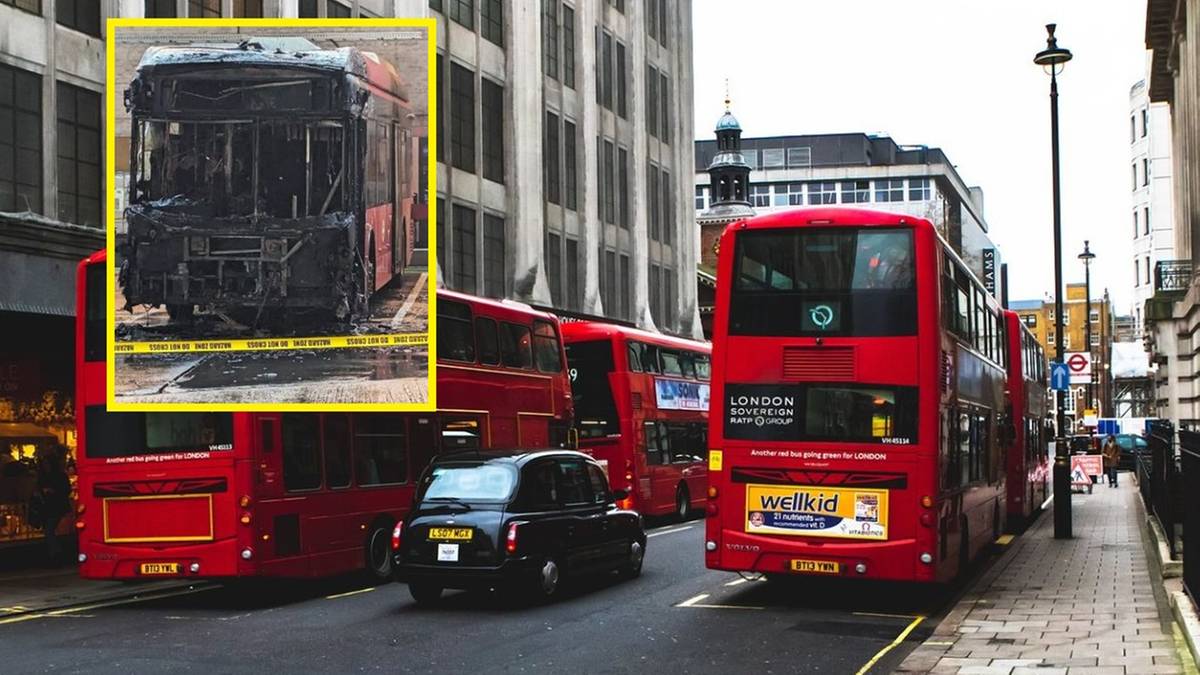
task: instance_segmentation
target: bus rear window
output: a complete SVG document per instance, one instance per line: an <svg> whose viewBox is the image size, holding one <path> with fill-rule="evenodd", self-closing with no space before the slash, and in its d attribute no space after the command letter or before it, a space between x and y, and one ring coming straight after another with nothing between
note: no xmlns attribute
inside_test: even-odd
<svg viewBox="0 0 1200 675"><path fill-rule="evenodd" d="M853 228L805 228L799 229L750 231L737 234L735 276L729 308L729 333L735 335L790 336L803 335L884 336L916 334L916 306L913 240L911 229Z"/></svg>
<svg viewBox="0 0 1200 675"><path fill-rule="evenodd" d="M130 413L108 412L102 404L85 408L86 433L84 455L89 458L112 458L192 452L230 451L233 445L232 415L228 413Z"/></svg>
<svg viewBox="0 0 1200 675"><path fill-rule="evenodd" d="M84 360L89 362L104 361L106 357L105 322L106 302L105 304L106 288L105 277L106 265L98 262L89 264L86 269L85 286Z"/></svg>
<svg viewBox="0 0 1200 675"><path fill-rule="evenodd" d="M725 392L724 426L726 438L744 440L860 442L865 443L909 444L917 442L917 389L913 387L817 384L757 385L727 384Z"/></svg>
<svg viewBox="0 0 1200 675"><path fill-rule="evenodd" d="M609 341L591 341L585 342L569 343L565 345L574 404L575 423L579 431L579 435L584 438L601 437L618 433L619 428L616 408L610 384L609 375L614 369L613 346Z"/></svg>

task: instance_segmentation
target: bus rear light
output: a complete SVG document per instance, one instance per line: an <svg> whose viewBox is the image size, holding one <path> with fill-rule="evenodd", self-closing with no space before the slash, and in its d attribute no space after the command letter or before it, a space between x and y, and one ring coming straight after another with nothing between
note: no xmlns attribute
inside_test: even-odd
<svg viewBox="0 0 1200 675"><path fill-rule="evenodd" d="M239 520L241 524L245 525L249 525L252 519L250 512L243 512L241 515Z"/></svg>
<svg viewBox="0 0 1200 675"><path fill-rule="evenodd" d="M934 524L933 514L929 512L924 512L920 514L919 520L921 524L926 527L932 527Z"/></svg>
<svg viewBox="0 0 1200 675"><path fill-rule="evenodd" d="M706 503L706 517L713 517L717 516L719 511L717 502L711 501Z"/></svg>
<svg viewBox="0 0 1200 675"><path fill-rule="evenodd" d="M707 495L709 499L715 499L718 495L718 490L716 486L709 486L707 490Z"/></svg>
<svg viewBox="0 0 1200 675"><path fill-rule="evenodd" d="M244 509L249 507L251 503L251 499L249 495L244 495L240 498L239 503L240 507Z"/></svg>
<svg viewBox="0 0 1200 675"><path fill-rule="evenodd" d="M920 554L920 561L925 564L930 564L933 562L933 558L931 554L927 552Z"/></svg>
<svg viewBox="0 0 1200 675"><path fill-rule="evenodd" d="M82 531L86 528L86 524L84 520L80 519L75 522L75 526L76 530Z"/></svg>
<svg viewBox="0 0 1200 675"><path fill-rule="evenodd" d="M265 533L261 535L262 542L266 542L270 541L271 536L269 533Z"/></svg>
<svg viewBox="0 0 1200 675"><path fill-rule="evenodd" d="M633 481L633 476L632 472L626 472L625 476L625 480L628 481Z"/></svg>
<svg viewBox="0 0 1200 675"><path fill-rule="evenodd" d="M921 505L925 508L932 508L934 504L933 498L928 495L924 495L920 501Z"/></svg>
<svg viewBox="0 0 1200 675"><path fill-rule="evenodd" d="M507 554L511 556L516 554L518 546L518 530L519 524L514 522L509 524L506 536L505 549Z"/></svg>
<svg viewBox="0 0 1200 675"><path fill-rule="evenodd" d="M392 531L391 540L391 549L397 552L400 548L402 539L403 523L398 521Z"/></svg>
<svg viewBox="0 0 1200 675"><path fill-rule="evenodd" d="M82 502L78 502L76 506L76 513L80 515L84 514L86 510L86 504Z"/></svg>
<svg viewBox="0 0 1200 675"><path fill-rule="evenodd" d="M86 563L88 559L88 556L84 553L79 553L78 556L78 562L81 563Z"/></svg>

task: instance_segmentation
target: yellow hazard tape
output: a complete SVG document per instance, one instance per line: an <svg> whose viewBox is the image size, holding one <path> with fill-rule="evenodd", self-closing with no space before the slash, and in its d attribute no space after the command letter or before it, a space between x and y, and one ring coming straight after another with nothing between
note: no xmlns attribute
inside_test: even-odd
<svg viewBox="0 0 1200 675"><path fill-rule="evenodd" d="M336 336L188 341L155 341L145 342L117 341L114 345L114 354L151 354L297 350L355 348L371 348L401 346L422 346L428 344L428 333L408 333L404 334L378 334L354 336Z"/></svg>

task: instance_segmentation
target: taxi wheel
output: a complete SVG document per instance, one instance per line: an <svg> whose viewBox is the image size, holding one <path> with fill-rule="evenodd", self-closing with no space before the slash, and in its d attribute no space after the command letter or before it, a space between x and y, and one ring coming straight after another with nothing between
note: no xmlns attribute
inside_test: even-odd
<svg viewBox="0 0 1200 675"><path fill-rule="evenodd" d="M554 557L546 557L537 571L535 587L536 597L545 600L555 597L562 585L563 573L562 567Z"/></svg>
<svg viewBox="0 0 1200 675"><path fill-rule="evenodd" d="M410 582L408 586L411 596L418 605L427 606L435 604L440 600L443 589L439 586L434 585L426 582Z"/></svg>
<svg viewBox="0 0 1200 675"><path fill-rule="evenodd" d="M380 524L375 524L367 538L365 555L366 559L366 568L372 579L378 582L386 582L391 580L392 570L392 560L390 547L391 543L391 531Z"/></svg>
<svg viewBox="0 0 1200 675"><path fill-rule="evenodd" d="M630 549L628 559L620 571L623 577L630 579L640 576L644 562L645 548L641 543L635 541L630 544Z"/></svg>

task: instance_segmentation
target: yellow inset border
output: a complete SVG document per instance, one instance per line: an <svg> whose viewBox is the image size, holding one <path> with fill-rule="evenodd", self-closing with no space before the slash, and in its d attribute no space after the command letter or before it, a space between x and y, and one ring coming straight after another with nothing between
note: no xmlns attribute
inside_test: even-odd
<svg viewBox="0 0 1200 675"><path fill-rule="evenodd" d="M103 513L103 534L105 543L137 543L184 542L210 542L214 540L215 536L212 494L164 494L160 495L143 495L123 497L111 497L102 499ZM206 499L208 507L209 525L209 531L207 536L177 536L109 538L109 519L108 514L109 502L118 501L165 500L163 499Z"/></svg>
<svg viewBox="0 0 1200 675"><path fill-rule="evenodd" d="M117 101L115 75L116 28L178 28L182 29L252 27L277 28L311 28L340 27L374 29L403 28L424 28L427 32L427 193L432 203L437 194L437 102L436 81L437 20L432 18L295 19L287 18L249 19L163 19L109 18L106 23L105 170L109 191L106 195L106 339L106 403L108 410L129 412L176 411L233 411L256 412L292 411L351 411L432 412L436 410L436 335L437 297L436 290L437 214L431 203L427 207L428 274L427 279L428 344L427 351L427 390L425 403L138 403L117 401L115 394L115 200L111 197L115 187L115 117Z"/></svg>

